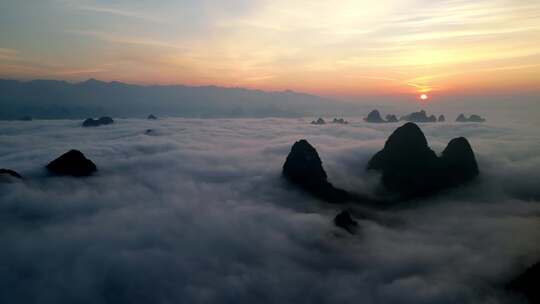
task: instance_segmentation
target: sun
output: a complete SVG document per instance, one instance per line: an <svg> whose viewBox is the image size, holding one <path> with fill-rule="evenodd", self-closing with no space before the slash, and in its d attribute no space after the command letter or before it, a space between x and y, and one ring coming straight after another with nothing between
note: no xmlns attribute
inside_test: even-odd
<svg viewBox="0 0 540 304"><path fill-rule="evenodd" d="M425 94L421 94L420 97L421 100L427 100L429 98L428 95Z"/></svg>

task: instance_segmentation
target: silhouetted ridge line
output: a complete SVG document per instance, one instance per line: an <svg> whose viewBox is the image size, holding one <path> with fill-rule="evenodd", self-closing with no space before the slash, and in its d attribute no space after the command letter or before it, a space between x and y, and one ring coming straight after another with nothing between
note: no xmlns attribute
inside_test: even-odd
<svg viewBox="0 0 540 304"><path fill-rule="evenodd" d="M22 178L22 176L17 172L13 170L9 169L1 168L0 171L0 183L5 182L9 183L12 182L23 179Z"/></svg>

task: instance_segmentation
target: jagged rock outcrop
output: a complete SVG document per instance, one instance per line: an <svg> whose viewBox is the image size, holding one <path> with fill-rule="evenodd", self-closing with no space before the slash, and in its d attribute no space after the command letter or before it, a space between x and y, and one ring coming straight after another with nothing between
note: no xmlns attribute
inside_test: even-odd
<svg viewBox="0 0 540 304"><path fill-rule="evenodd" d="M510 290L524 297L531 303L540 303L540 289L538 288L538 284L540 281L540 263L536 263L530 267L524 272L518 276L508 283L506 287Z"/></svg>
<svg viewBox="0 0 540 304"><path fill-rule="evenodd" d="M157 118L155 115L151 114L147 117L147 119L152 120L156 120Z"/></svg>
<svg viewBox="0 0 540 304"><path fill-rule="evenodd" d="M445 116L444 115L440 115L438 118L438 122L445 122L446 120Z"/></svg>
<svg viewBox="0 0 540 304"><path fill-rule="evenodd" d="M343 211L336 215L334 219L334 223L336 226L341 228L347 231L352 234L354 234L355 233L358 226L358 222L354 220L348 211Z"/></svg>
<svg viewBox="0 0 540 304"><path fill-rule="evenodd" d="M479 173L473 150L467 140L463 137L452 139L440 157L428 146L428 142L420 128L415 123L407 123L394 131L387 140L383 149L375 154L369 162L367 169L382 172L382 183L387 190L396 194L402 199L425 196L446 188L466 183L476 177Z"/></svg>
<svg viewBox="0 0 540 304"><path fill-rule="evenodd" d="M327 179L327 175L322 165L322 162L315 148L308 143L304 138L294 144L291 149L284 164L282 173L285 178L292 183L300 187L306 191L323 200L333 203L343 202L349 200L349 194L345 191L334 187Z"/></svg>
<svg viewBox="0 0 540 304"><path fill-rule="evenodd" d="M473 114L468 118L462 113L456 118L456 122L485 122L485 119L479 116L480 115Z"/></svg>
<svg viewBox="0 0 540 304"><path fill-rule="evenodd" d="M338 124L348 124L348 121L344 120L344 118L334 118L332 122Z"/></svg>
<svg viewBox="0 0 540 304"><path fill-rule="evenodd" d="M104 116L106 117L101 117L98 119L89 118L84 121L83 123L83 127L95 127L103 125L113 124L114 122L114 120L112 118L108 117Z"/></svg>
<svg viewBox="0 0 540 304"><path fill-rule="evenodd" d="M77 150L70 150L70 151L62 155L56 159L50 162L46 167L51 173L58 175L65 175L77 177L89 176L90 175L97 171L96 165L90 160L85 157L84 154Z"/></svg>
<svg viewBox="0 0 540 304"><path fill-rule="evenodd" d="M428 116L425 110L422 110L418 112L414 112L410 114L402 116L401 119L402 120L410 122L422 123L431 122L436 122L437 118L433 115Z"/></svg>
<svg viewBox="0 0 540 304"><path fill-rule="evenodd" d="M316 125L322 125L326 124L325 120L322 118L318 118L318 119L311 122L311 124Z"/></svg>
<svg viewBox="0 0 540 304"><path fill-rule="evenodd" d="M383 120L379 111L378 110L374 110L370 112L367 117L364 118L364 121L371 123L383 123L386 121L384 120Z"/></svg>
<svg viewBox="0 0 540 304"><path fill-rule="evenodd" d="M391 123L398 122L398 118L393 114L388 114L390 115L386 115L386 122Z"/></svg>
<svg viewBox="0 0 540 304"><path fill-rule="evenodd" d="M0 183L6 182L4 183L14 182L22 179L22 176L20 174L13 170L2 168L0 170Z"/></svg>

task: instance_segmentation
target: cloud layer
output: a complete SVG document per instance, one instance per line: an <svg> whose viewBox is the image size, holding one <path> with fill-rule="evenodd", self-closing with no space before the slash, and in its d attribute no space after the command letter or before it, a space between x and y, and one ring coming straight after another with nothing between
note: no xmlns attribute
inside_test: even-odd
<svg viewBox="0 0 540 304"><path fill-rule="evenodd" d="M350 206L356 214L370 214L366 219L360 219L359 234L351 236L332 226L332 219L341 207L324 204L287 185L280 177L281 166L293 142L304 137L318 149L331 181L336 185L353 191L372 191L378 178L363 171L367 162L397 125L369 125L353 118L349 125L312 126L307 119L216 120L176 119L153 120L119 119L115 125L89 129L80 127L79 121L0 122L0 166L15 169L27 178L24 183L0 184L0 302L7 303L254 303L503 303L515 300L501 291L499 284L540 258L540 204L540 191L535 183L540 177L540 142L536 130L524 124L435 124L422 126L434 150L440 152L451 137L467 136L476 152L482 173L481 178L471 186L449 191L428 201L414 203L409 207L383 211ZM48 177L43 169L46 163L71 148L81 150L98 165L99 174L86 179ZM156 132L144 134L149 127Z"/></svg>

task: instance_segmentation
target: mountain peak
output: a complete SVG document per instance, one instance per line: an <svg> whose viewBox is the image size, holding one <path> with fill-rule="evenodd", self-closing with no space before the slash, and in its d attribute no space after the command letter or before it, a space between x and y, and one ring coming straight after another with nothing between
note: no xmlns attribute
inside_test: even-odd
<svg viewBox="0 0 540 304"><path fill-rule="evenodd" d="M105 82L101 81L94 78L91 78L83 82L78 83L81 85L99 85L108 84Z"/></svg>

